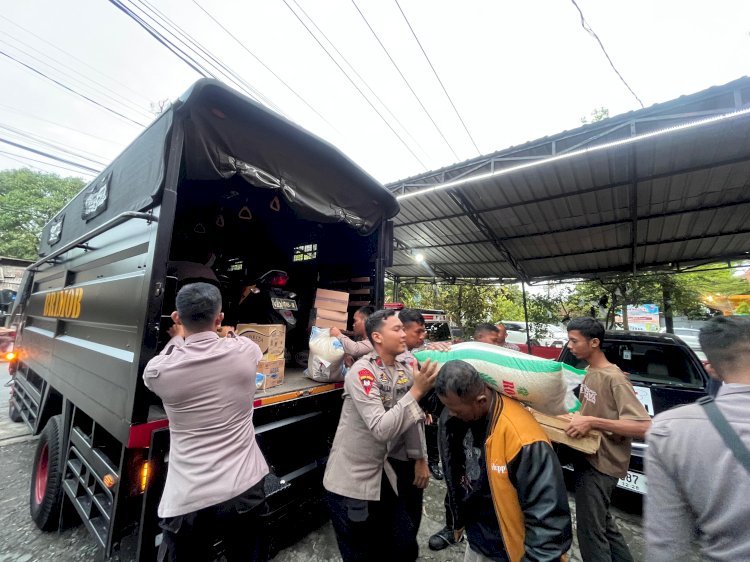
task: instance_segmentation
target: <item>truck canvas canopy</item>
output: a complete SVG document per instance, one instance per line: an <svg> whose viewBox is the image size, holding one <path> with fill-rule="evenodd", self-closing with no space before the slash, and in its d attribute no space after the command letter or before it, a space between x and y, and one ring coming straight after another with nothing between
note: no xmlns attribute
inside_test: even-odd
<svg viewBox="0 0 750 562"><path fill-rule="evenodd" d="M215 80L205 79L199 81L168 109L44 227L40 247L40 256L44 256L125 211L146 211L159 203L165 186L165 173L170 144L175 134L182 135L183 144L181 180L218 180L238 176L255 186L277 191L301 217L325 223L345 222L363 234L369 234L384 220L394 217L399 211L398 203L376 180L363 171L335 147Z"/></svg>

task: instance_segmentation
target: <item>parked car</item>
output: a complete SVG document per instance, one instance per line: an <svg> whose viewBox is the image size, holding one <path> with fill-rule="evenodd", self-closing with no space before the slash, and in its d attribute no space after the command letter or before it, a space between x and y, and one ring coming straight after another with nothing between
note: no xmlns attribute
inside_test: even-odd
<svg viewBox="0 0 750 562"><path fill-rule="evenodd" d="M699 340L699 329L674 327L673 333L678 336L694 351L701 361L705 363L707 360L705 355L702 351Z"/></svg>
<svg viewBox="0 0 750 562"><path fill-rule="evenodd" d="M566 329L562 326L553 324L535 323L529 323L529 329L532 345L551 347L563 347L566 343L568 339ZM522 321L501 321L497 323L502 323L506 328L508 335L506 341L518 345L525 345L527 337L526 330L526 323Z"/></svg>
<svg viewBox="0 0 750 562"><path fill-rule="evenodd" d="M602 348L608 360L615 364L627 374L640 401L651 416L676 406L694 402L705 395L709 376L697 354L679 337L672 334L652 332L607 331ZM647 446L642 440L634 440L628 474L617 483L619 487L641 494L647 494L647 478L644 474L643 460ZM587 364L573 356L566 346L560 355L559 360L575 367L584 368Z"/></svg>

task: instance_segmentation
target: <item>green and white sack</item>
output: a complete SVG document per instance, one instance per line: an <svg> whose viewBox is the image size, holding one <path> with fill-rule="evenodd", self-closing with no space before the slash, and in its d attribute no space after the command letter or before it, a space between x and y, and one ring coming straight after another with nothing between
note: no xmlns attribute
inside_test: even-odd
<svg viewBox="0 0 750 562"><path fill-rule="evenodd" d="M585 372L563 363L526 354L495 345L477 342L467 342L454 345L446 352L427 350L415 352L415 356L420 363L430 359L437 362L441 365L451 360L462 360L474 366L488 385L508 396L518 400L545 414L556 415L573 412L581 407L572 390L582 382Z"/></svg>

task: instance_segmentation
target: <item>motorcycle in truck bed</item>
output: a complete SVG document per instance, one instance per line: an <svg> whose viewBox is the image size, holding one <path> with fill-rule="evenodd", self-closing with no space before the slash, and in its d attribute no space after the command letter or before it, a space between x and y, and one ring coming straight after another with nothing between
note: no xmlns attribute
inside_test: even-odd
<svg viewBox="0 0 750 562"><path fill-rule="evenodd" d="M391 258L392 233L390 220L399 210L391 194L332 146L218 82L202 79L153 123L122 154L55 216L43 230L38 261L27 268L12 315L17 356L9 366L14 380L11 406L40 438L31 472L30 512L38 527L50 531L82 521L108 557L115 549L137 560L153 560L160 541L157 512L168 464L169 425L159 399L144 386L141 376L145 365L166 343L179 279L167 273L169 264L182 261L211 267L222 293L225 314L238 323L255 321L241 316L240 296L244 286L267 270L278 269L288 273L287 290L294 293L298 331L309 328L316 287L345 290L347 281L357 282L358 297L382 307L384 274ZM341 408L341 383L318 383L304 377L300 368L291 367L281 385L256 392L254 420L259 444L272 471L267 480L269 552L275 550L319 521L323 471Z"/></svg>

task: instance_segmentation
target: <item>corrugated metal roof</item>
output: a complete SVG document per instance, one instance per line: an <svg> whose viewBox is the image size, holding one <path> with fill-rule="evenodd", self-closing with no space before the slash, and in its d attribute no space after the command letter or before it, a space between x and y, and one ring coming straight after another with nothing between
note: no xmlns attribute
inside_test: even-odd
<svg viewBox="0 0 750 562"><path fill-rule="evenodd" d="M750 251L750 77L567 132L392 184L389 188L398 196L402 212L395 218L396 256L390 274L401 277L520 278L531 279L595 276L609 272L676 268L700 262L747 258ZM425 255L425 264L415 263L413 256L417 251Z"/></svg>

